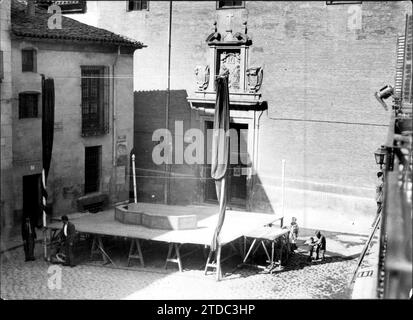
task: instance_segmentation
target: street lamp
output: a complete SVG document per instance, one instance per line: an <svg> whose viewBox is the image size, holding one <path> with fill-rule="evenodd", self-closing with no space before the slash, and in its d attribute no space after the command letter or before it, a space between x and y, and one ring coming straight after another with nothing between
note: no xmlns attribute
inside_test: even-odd
<svg viewBox="0 0 413 320"><path fill-rule="evenodd" d="M394 88L389 85L387 85L383 87L373 95L376 97L376 98L384 108L387 112L388 108L384 100L392 96L394 96Z"/></svg>
<svg viewBox="0 0 413 320"><path fill-rule="evenodd" d="M385 160L387 152L386 148L383 146L382 146L379 148L374 152L376 164L380 165L380 169L382 169L383 164L385 164Z"/></svg>

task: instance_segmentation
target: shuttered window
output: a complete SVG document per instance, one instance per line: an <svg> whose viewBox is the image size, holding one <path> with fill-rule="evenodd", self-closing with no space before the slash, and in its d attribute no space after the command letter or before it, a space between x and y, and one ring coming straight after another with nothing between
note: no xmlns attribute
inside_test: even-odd
<svg viewBox="0 0 413 320"><path fill-rule="evenodd" d="M109 89L108 68L101 66L83 66L81 70L82 76L81 83L82 115L82 136L89 136L102 135L108 133Z"/></svg>
<svg viewBox="0 0 413 320"><path fill-rule="evenodd" d="M23 49L21 53L22 53L22 72L36 72L36 63L37 65L36 58L36 50L32 49Z"/></svg>
<svg viewBox="0 0 413 320"><path fill-rule="evenodd" d="M225 0L223 1L217 1L217 9L235 8L244 8L245 4L243 3L246 1L229 1Z"/></svg>
<svg viewBox="0 0 413 320"><path fill-rule="evenodd" d="M128 1L128 5L127 10L130 11L135 11L148 10L149 8L149 1Z"/></svg>
<svg viewBox="0 0 413 320"><path fill-rule="evenodd" d="M19 95L19 119L28 118L37 118L38 116L38 110L39 94L37 93L22 93L20 94Z"/></svg>

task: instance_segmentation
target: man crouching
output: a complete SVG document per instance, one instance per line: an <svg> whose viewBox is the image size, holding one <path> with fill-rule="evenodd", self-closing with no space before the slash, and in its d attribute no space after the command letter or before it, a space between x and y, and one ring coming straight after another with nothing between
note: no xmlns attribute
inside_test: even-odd
<svg viewBox="0 0 413 320"><path fill-rule="evenodd" d="M326 239L324 235L322 235L320 231L316 231L315 233L316 237L315 239L311 238L313 239L311 245L310 243L311 248L310 251L309 260L312 260L314 248L316 253L316 259L314 260L318 260L320 251L321 251L321 256L322 256L321 260L323 261L325 259L326 243Z"/></svg>

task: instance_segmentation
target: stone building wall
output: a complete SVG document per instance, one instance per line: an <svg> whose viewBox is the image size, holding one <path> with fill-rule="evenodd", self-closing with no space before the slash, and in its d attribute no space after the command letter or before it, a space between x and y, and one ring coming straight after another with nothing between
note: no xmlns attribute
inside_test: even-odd
<svg viewBox="0 0 413 320"><path fill-rule="evenodd" d="M247 21L248 35L253 39L249 52L249 66L263 66L264 79L261 91L263 100L268 101L268 109L262 113L257 111L253 116L257 121L258 138L255 143L257 154L255 161L256 175L251 178L248 209L256 211L277 212L281 211L281 161L286 159L286 179L285 212L287 216L296 216L303 226L350 232L366 232L375 214L376 207L374 186L377 168L373 153L385 140L389 116L379 105L373 96L374 92L386 84L394 84L397 36L403 33L405 14L411 11L411 3L407 1L385 2L364 2L360 5L326 5L325 1L310 2L246 1L245 8L217 10L215 1L174 1L173 8L171 63L171 90L189 95L196 89L194 66L209 64L209 49L204 39L214 31L213 22L217 21L218 32L225 34L228 18L231 14L233 32L243 32L243 22ZM169 2L150 1L149 10L127 12L124 3L88 1L88 12L70 17L143 41L149 48L135 52L134 78L135 100L135 148L150 153L154 145L151 139L152 132L165 124L164 95L167 84L168 32ZM182 165L173 167L174 172L178 172L187 178L172 177L171 197L175 203L202 201L202 190L199 186L188 193L189 181L203 178L198 167ZM200 115L190 109L184 94L173 95L170 112L170 125L172 129L175 120L187 119L195 127L201 127ZM145 199L162 190L159 173L150 178L148 173L139 184ZM154 165L149 157L139 154L137 161L141 167L161 172L165 167ZM146 98L151 91L151 101Z"/></svg>
<svg viewBox="0 0 413 320"><path fill-rule="evenodd" d="M11 115L12 109L12 88L11 65L11 41L9 33L11 24L10 11L10 0L4 0L0 2L0 49L3 53L3 78L0 83L1 115L1 135L0 139L1 148L0 152L1 160L1 208L1 227L10 227L13 223L13 213L12 172L13 161L12 152L12 119Z"/></svg>
<svg viewBox="0 0 413 320"><path fill-rule="evenodd" d="M15 215L20 216L23 202L22 195L22 177L31 174L40 174L42 169L41 140L41 118L18 119L18 98L20 92L28 91L41 92L41 74L54 79L55 91L55 125L52 158L48 182L49 203L53 205L53 213L58 216L77 211L77 199L84 195L85 165L85 147L102 145L100 184L100 192L108 195L111 203L127 200L129 191L128 177L129 173L129 164L117 165L117 144L120 139L127 148L126 153L130 152L133 142L133 83L132 78L133 54L122 54L117 58L117 48L80 44L67 44L21 40L12 41L13 91L13 142ZM109 133L94 137L81 137L81 67L89 65L104 66L109 68L110 83L109 88ZM35 48L37 52L37 73L21 73L21 52L22 48ZM115 135L113 135L113 101L115 101L116 123ZM113 65L115 61L115 83L113 87ZM113 98L113 88L117 94ZM114 160L113 155L114 149L116 155Z"/></svg>

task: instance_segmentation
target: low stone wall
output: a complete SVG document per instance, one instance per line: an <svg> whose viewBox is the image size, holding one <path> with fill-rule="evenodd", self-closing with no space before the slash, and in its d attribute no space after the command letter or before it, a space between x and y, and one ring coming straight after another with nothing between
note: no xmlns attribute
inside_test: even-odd
<svg viewBox="0 0 413 320"><path fill-rule="evenodd" d="M125 224L141 225L153 229L174 230L197 229L197 215L156 215L139 211L139 207L135 204L128 204L115 207L115 220Z"/></svg>

